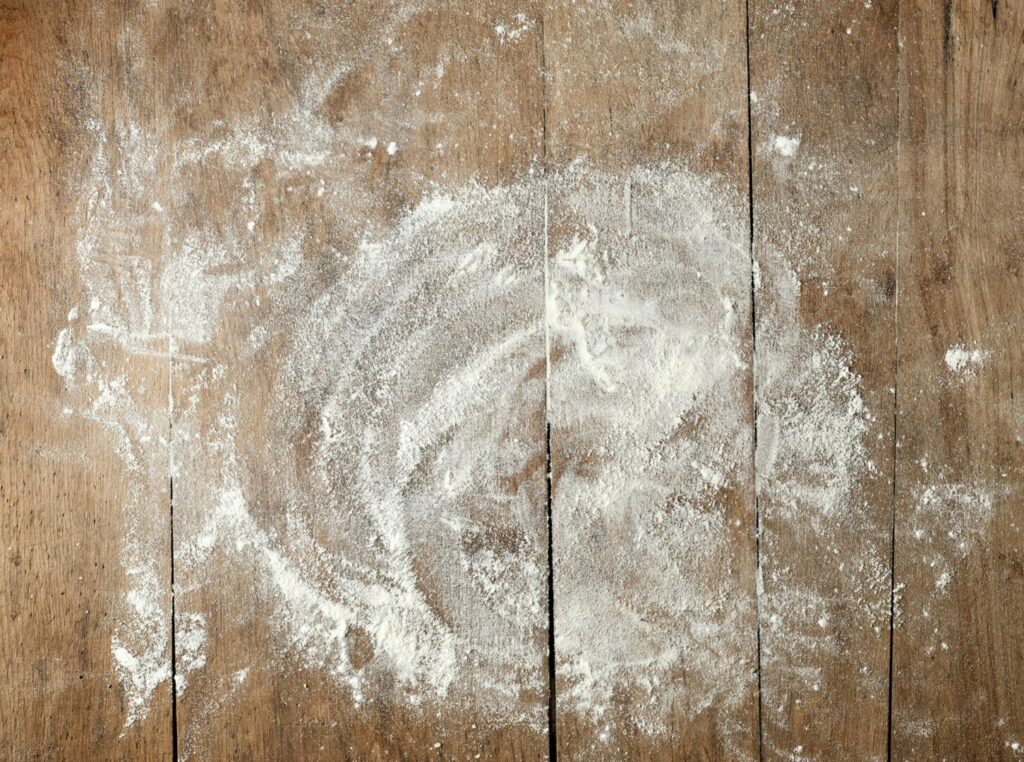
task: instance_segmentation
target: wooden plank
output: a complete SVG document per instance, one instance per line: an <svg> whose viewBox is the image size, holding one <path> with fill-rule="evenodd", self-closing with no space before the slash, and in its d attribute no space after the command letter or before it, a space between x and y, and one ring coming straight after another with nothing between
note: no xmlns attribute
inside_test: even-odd
<svg viewBox="0 0 1024 762"><path fill-rule="evenodd" d="M511 12L503 2L299 3L279 1L248 7L225 1L209 11L184 3L167 3L149 12L141 39L150 79L181 119L161 145L176 161L166 200L170 261L178 279L174 388L176 642L180 752L197 759L539 759L547 752L546 593L542 195L531 165L541 150L540 22L532 3Z"/></svg>
<svg viewBox="0 0 1024 762"><path fill-rule="evenodd" d="M88 9L82 4L7 2L0 7L0 202L0 484L0 570L0 664L4 697L0 714L0 745L5 759L158 759L171 753L169 504L167 474L167 359L143 352L159 326L137 324L138 334L125 332L160 241L142 219L126 214L116 229L109 225L124 208L123 145L118 139L99 147L99 135L118 130L117 115L130 98L117 40L123 16L119 4ZM102 95L91 86L100 78L111 85ZM150 184L153 171L131 179ZM139 108L153 106L143 93Z"/></svg>
<svg viewBox="0 0 1024 762"><path fill-rule="evenodd" d="M896 3L885 0L798 4L752 0L750 48L753 164L754 252L760 279L756 297L756 390L758 409L757 479L761 538L761 698L764 759L884 760L887 742L890 605L896 224L897 78Z"/></svg>
<svg viewBox="0 0 1024 762"><path fill-rule="evenodd" d="M548 295L557 728L560 759L753 759L757 757L756 628L752 462L753 443L745 89L745 22L742 2L720 4L548 2L545 14Z"/></svg>
<svg viewBox="0 0 1024 762"><path fill-rule="evenodd" d="M978 2L946 3L944 13L936 4L902 3L900 25L903 48L901 69L900 257L897 499L895 566L900 606L894 641L893 759L1017 759L1024 751L1024 659L1019 634L1024 623L1021 520L1024 476L1021 446L1024 303L1020 252L1024 249L1024 135L1021 131L1024 15L1021 3Z"/></svg>

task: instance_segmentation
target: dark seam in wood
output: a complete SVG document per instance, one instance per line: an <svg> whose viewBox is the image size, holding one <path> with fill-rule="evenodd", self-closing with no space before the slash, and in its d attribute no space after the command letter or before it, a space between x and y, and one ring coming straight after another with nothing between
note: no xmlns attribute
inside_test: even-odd
<svg viewBox="0 0 1024 762"><path fill-rule="evenodd" d="M546 170L547 148L547 142L548 138L547 129L547 99L548 97L547 88L546 45L546 27L542 11L542 16L540 20L540 38L541 42L540 55L540 71L542 86L542 134L541 153L542 161L545 163L542 169Z"/></svg>
<svg viewBox="0 0 1024 762"><path fill-rule="evenodd" d="M171 609L170 645L171 657L171 677L170 681L171 699L172 749L172 762L177 762L179 756L178 745L177 702L176 673L176 642L175 638L176 622L174 553L174 501L173 476L169 476L170 517L170 575Z"/></svg>
<svg viewBox="0 0 1024 762"><path fill-rule="evenodd" d="M898 395L896 387L898 383L898 349L897 345L894 358L893 429L892 460L892 480L890 540L890 596L888 674L887 717L887 761L891 762L892 758L894 706L893 702L894 684L894 646L895 592L896 588L895 573L896 525L896 497L897 493L896 476L896 460L898 429ZM896 318L896 341L898 345L898 295L897 295ZM897 293L899 288L899 276L897 270Z"/></svg>
<svg viewBox="0 0 1024 762"><path fill-rule="evenodd" d="M761 612L760 590L761 564L760 531L760 510L757 489L757 450L758 440L757 419L758 415L756 377L756 289L754 249L754 208L753 163L751 52L751 39L750 0L745 0L746 90L748 166L748 240L750 263L750 294L751 350L751 407L753 427L753 436L751 457L753 482L755 557L756 670L757 678L757 711L758 759L763 761L763 722Z"/></svg>
<svg viewBox="0 0 1024 762"><path fill-rule="evenodd" d="M998 17L999 4L999 0L991 0L992 13L993 21L997 21Z"/></svg>
<svg viewBox="0 0 1024 762"><path fill-rule="evenodd" d="M177 762L179 758L179 746L177 704L176 655L176 611L175 578L174 503L174 486L173 482L174 466L174 438L173 434L174 408L173 402L174 386L174 340L168 339L168 402L167 411L168 434L169 534L170 558L170 602L171 606L170 629L171 675L170 679L172 740L172 762Z"/></svg>
<svg viewBox="0 0 1024 762"><path fill-rule="evenodd" d="M900 254L900 228L902 224L901 189L902 172L901 163L902 121L902 56L901 49L897 44L896 110L897 121L896 174L895 281L894 309L893 413L891 458L892 476L890 543L890 592L887 721L887 762L891 762L893 749L894 685L894 648L896 585L896 571L895 562L896 552L897 457L899 410L898 397L899 336ZM900 31L897 24L897 38Z"/></svg>
<svg viewBox="0 0 1024 762"><path fill-rule="evenodd" d="M556 680L555 657L554 618L554 588L552 504L552 484L550 435L551 424L546 422L546 482L547 490L548 582L547 588L548 600L548 671L549 693L548 711L549 733L549 757L553 762L557 761L556 708L555 684Z"/></svg>
<svg viewBox="0 0 1024 762"><path fill-rule="evenodd" d="M557 762L557 722L554 596L553 527L553 504L550 412L548 402L550 398L550 349L548 345L547 308L548 286L546 276L544 282L545 358L545 439L546 455L545 466L546 500L547 564L547 648L548 710L548 734L549 760ZM542 86L542 143L541 147L542 171L547 171L547 99L546 26L542 7L540 23L540 70ZM547 194L545 189L543 265L547 273Z"/></svg>

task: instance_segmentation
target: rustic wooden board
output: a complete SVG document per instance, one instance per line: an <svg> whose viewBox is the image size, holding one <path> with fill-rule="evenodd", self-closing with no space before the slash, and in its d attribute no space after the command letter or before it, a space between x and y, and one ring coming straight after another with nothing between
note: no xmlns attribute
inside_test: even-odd
<svg viewBox="0 0 1024 762"><path fill-rule="evenodd" d="M1019 3L868 0L828 4L668 2L327 2L155 0L129 3L2 3L0 11L0 257L0 570L1 757L19 759L546 759L1015 759L1024 754L1021 410L1024 214L1021 66L1024 10Z"/></svg>
<svg viewBox="0 0 1024 762"><path fill-rule="evenodd" d="M750 47L753 172L754 256L758 266L755 379L758 410L757 476L761 538L761 698L764 759L866 760L886 758L888 711L895 295L897 104L897 4L889 0L800 4L751 1Z"/></svg>
<svg viewBox="0 0 1024 762"><path fill-rule="evenodd" d="M121 6L90 10L74 4L11 2L0 5L0 201L0 529L3 549L0 558L0 672L3 676L0 745L4 759L157 759L171 749L169 500L167 478L167 359L149 351L160 328L130 339L122 331L126 305L117 292L101 287L119 278L129 289L133 273L144 271L158 251L158 239L145 227L121 228L112 246L96 246L87 236L93 225L109 222L109 206L121 203L115 189L98 187L89 158L94 140L84 118L109 128L130 94L115 86L101 102L90 101L86 72L118 78L117 38ZM100 157L114 167L120 160L115 146Z"/></svg>
<svg viewBox="0 0 1024 762"><path fill-rule="evenodd" d="M562 759L754 759L757 755L756 644L750 359L750 271L747 202L744 4L596 3L548 2L545 15L548 308L557 725L557 752Z"/></svg>
<svg viewBox="0 0 1024 762"><path fill-rule="evenodd" d="M1019 634L1024 623L1021 520L1022 490L1022 329L1024 325L1021 254L1024 249L1024 135L1021 131L1024 11L1020 3L978 2L936 4L907 1L902 4L900 256L897 497L895 567L899 607L894 642L893 759L1017 759L1024 753L1024 658Z"/></svg>
<svg viewBox="0 0 1024 762"><path fill-rule="evenodd" d="M176 164L167 202L172 259L193 299L183 300L174 371L174 483L179 752L192 758L361 759L540 759L547 753L546 481L544 440L543 207L531 167L541 154L542 98L539 14L530 4L512 13L500 2L405 3L401 12L378 3L271 3L254 10L223 2L212 14L186 3L163 4L139 22L150 75L180 121L159 140Z"/></svg>

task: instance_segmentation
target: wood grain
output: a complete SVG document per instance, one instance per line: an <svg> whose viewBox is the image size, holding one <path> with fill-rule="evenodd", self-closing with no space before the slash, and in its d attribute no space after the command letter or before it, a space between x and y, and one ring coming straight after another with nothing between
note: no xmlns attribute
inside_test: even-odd
<svg viewBox="0 0 1024 762"><path fill-rule="evenodd" d="M749 269L746 198L745 22L742 3L685 7L676 3L549 3L545 11L546 155L550 180L548 210L551 451L558 756L565 759L751 759L757 756L756 663L750 393ZM727 339L742 368L712 392L686 374L715 375L714 362L686 370L670 361L714 339L722 299L731 313ZM728 242L708 263L705 239L687 237L689 225L705 224ZM705 179L713 179L724 219L713 220L701 202ZM680 386L697 383L693 399L678 399L656 381L663 371ZM726 473L713 488L694 475L701 459ZM718 459L722 433L728 431L732 456ZM692 620L677 610L682 595ZM609 668L621 671L607 681L600 676ZM638 649L624 658L615 654L626 647Z"/></svg>
<svg viewBox="0 0 1024 762"><path fill-rule="evenodd" d="M796 4L751 1L750 47L753 166L754 254L761 275L756 300L756 392L758 408L758 493L761 535L761 695L764 759L885 759L887 745L895 304L897 101L896 2Z"/></svg>
<svg viewBox="0 0 1024 762"><path fill-rule="evenodd" d="M1019 3L945 3L944 13L937 4L903 2L899 26L903 47L901 74L899 421L898 425L895 575L899 592L899 610L894 640L893 759L1016 759L1024 748L1024 667L1019 634L1024 621L1021 581L1022 425L1022 326L1021 253L1024 242L1024 140L1021 129L1024 10Z"/></svg>
<svg viewBox="0 0 1024 762"><path fill-rule="evenodd" d="M81 218L81 188L89 188L88 153L91 141L80 123L91 106L83 90L79 67L89 67L100 76L116 76L116 33L122 16L114 6L92 12L75 3L6 2L0 5L0 149L5 161L0 177L0 411L0 570L0 668L4 685L0 713L0 748L5 759L154 759L166 756L171 746L170 650L166 643L170 614L169 502L166 478L143 478L115 451L118 445L166 462L167 358L127 355L116 342L96 345L91 356L66 354L89 330L85 324L120 310L117 303L91 304L99 297L80 279L76 244ZM149 613L156 617L154 668L158 678L140 713L135 711L110 645L134 619L126 596L142 573L155 588ZM157 254L154 238L140 233L134 251L106 250L98 267L116 271ZM91 379L120 379L118 400L108 405L90 405ZM125 553L123 540L128 526L152 554L143 570ZM96 118L111 125L128 94L115 88L100 105ZM131 417L119 403L134 400Z"/></svg>

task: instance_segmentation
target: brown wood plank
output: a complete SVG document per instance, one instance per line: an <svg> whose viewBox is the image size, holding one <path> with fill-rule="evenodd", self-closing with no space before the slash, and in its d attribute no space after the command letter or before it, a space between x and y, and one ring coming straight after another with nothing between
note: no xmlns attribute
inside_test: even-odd
<svg viewBox="0 0 1024 762"><path fill-rule="evenodd" d="M761 539L761 693L764 759L839 760L885 759L887 740L891 540L895 292L897 112L897 3L886 0L801 4L751 0L751 94L753 163L754 255L757 264L755 381L758 409L757 477Z"/></svg>
<svg viewBox="0 0 1024 762"><path fill-rule="evenodd" d="M541 154L540 16L530 2L513 11L502 2L297 3L280 0L247 7L226 1L204 10L190 3L163 3L146 16L140 57L177 118L160 147L176 159L166 198L170 266L176 269L174 399L176 633L180 749L195 759L540 759L547 753L546 588L542 198L532 164Z"/></svg>
<svg viewBox="0 0 1024 762"><path fill-rule="evenodd" d="M756 629L752 463L753 448L750 307L751 274L748 243L745 24L742 1L720 4L548 2L545 14L548 302L557 721L559 759L753 759L757 757Z"/></svg>
<svg viewBox="0 0 1024 762"><path fill-rule="evenodd" d="M6 759L160 759L171 754L169 501L167 475L167 359L145 351L161 327L137 324L137 335L124 331L158 249L159 239L140 217L124 216L116 229L109 227L124 204L123 145L116 139L101 147L99 135L118 131L120 111L133 99L139 111L152 114L153 101L144 93L131 93L117 37L123 20L121 4L7 2L0 4L0 320L0 568L0 674L4 683L0 712L0 754ZM131 179L145 185L155 180L155 168ZM101 78L110 85L103 93L92 86Z"/></svg>
<svg viewBox="0 0 1024 762"><path fill-rule="evenodd" d="M1019 342L1024 324L1021 254L1024 249L1024 132L1021 127L1024 102L1024 6L1008 2L929 3L907 1L901 5L900 31L903 47L901 71L900 256L896 580L901 594L894 642L893 759L1018 759L1024 752L1024 660L1020 635L1024 622L1021 519L1024 479L1022 448L1024 353Z"/></svg>

